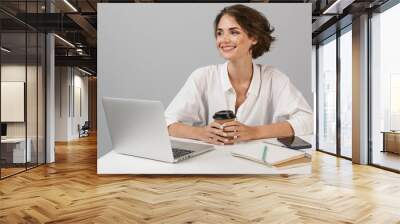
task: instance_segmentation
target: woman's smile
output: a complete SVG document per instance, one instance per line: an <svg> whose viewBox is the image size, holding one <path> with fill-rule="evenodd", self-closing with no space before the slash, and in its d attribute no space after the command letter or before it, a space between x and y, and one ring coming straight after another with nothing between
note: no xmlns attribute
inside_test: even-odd
<svg viewBox="0 0 400 224"><path fill-rule="evenodd" d="M220 48L223 52L228 53L234 50L235 48L236 50L236 45L222 45Z"/></svg>

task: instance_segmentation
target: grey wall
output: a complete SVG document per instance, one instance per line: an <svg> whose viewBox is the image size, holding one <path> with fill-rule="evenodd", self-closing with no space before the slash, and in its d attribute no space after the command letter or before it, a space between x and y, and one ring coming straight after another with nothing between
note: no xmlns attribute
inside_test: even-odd
<svg viewBox="0 0 400 224"><path fill-rule="evenodd" d="M224 59L220 57L215 45L213 30L213 22L215 17L223 7L231 4L210 3L177 4L117 4L103 3L98 5L98 158L111 150L111 144L101 100L103 96L136 98L160 100L166 107L182 86L192 71L201 66L223 63ZM311 4L275 4L253 3L248 5L264 13L275 29L274 35L277 39L270 52L256 60L257 63L273 65L288 75L293 83L301 90L311 107L313 107L313 96L311 86Z"/></svg>

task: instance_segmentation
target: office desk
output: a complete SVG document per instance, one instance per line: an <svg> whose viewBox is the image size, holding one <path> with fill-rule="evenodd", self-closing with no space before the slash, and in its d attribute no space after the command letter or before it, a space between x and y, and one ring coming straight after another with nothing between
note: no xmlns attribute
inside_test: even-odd
<svg viewBox="0 0 400 224"><path fill-rule="evenodd" d="M231 153L232 146L215 146L215 149L211 151L183 161L173 164L125 155L124 155L111 151L97 160L97 173L100 174L307 174L311 173L311 163L305 166L288 169L277 169L260 164L244 159L232 156ZM304 139L312 143L313 141L313 136L305 136ZM195 142L195 141L184 139L178 139L181 140L191 142ZM307 151L312 154L313 149ZM312 148L316 147L314 143Z"/></svg>
<svg viewBox="0 0 400 224"><path fill-rule="evenodd" d="M2 154L2 159L3 159L8 163L25 163L25 159L27 163L31 161L31 145L32 143L30 138L26 139L27 143L26 152L25 149L25 138L8 138L4 139L1 139L2 148L1 156Z"/></svg>

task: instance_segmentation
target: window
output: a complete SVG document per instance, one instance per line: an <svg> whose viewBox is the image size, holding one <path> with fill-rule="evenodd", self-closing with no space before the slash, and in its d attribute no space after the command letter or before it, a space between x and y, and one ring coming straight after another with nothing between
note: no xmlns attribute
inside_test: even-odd
<svg viewBox="0 0 400 224"><path fill-rule="evenodd" d="M318 121L318 147L320 150L332 153L336 153L336 40L334 35L321 45L319 45L318 52Z"/></svg>
<svg viewBox="0 0 400 224"><path fill-rule="evenodd" d="M349 27L345 29L340 37L340 123L340 144L340 154L345 157L352 158L352 38L351 25Z"/></svg>
<svg viewBox="0 0 400 224"><path fill-rule="evenodd" d="M400 64L398 60L398 55L400 51L400 34L397 27L400 20L400 3L379 14L374 14L371 20L371 59L371 78L370 117L371 123L370 128L372 145L371 162L373 164L393 169L400 170L400 132L394 132L400 130ZM388 149L388 145L393 145L395 149Z"/></svg>
<svg viewBox="0 0 400 224"><path fill-rule="evenodd" d="M400 130L400 98L399 100L400 94L400 73L393 73L391 74L390 75L390 118L389 116L390 122L389 120L390 126L390 130L396 130L394 131Z"/></svg>

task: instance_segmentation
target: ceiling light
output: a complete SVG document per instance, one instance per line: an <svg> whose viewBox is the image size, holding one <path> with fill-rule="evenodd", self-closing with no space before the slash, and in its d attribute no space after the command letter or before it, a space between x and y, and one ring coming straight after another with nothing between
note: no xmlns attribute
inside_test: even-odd
<svg viewBox="0 0 400 224"><path fill-rule="evenodd" d="M78 71L79 70L84 73L90 76L92 76L92 74L87 71L82 69L78 67Z"/></svg>
<svg viewBox="0 0 400 224"><path fill-rule="evenodd" d="M78 10L69 2L67 1L69 0L64 0L64 1L74 12L78 12Z"/></svg>
<svg viewBox="0 0 400 224"><path fill-rule="evenodd" d="M68 45L74 48L75 48L75 45L74 45L65 39L60 36L56 34L53 35Z"/></svg>
<svg viewBox="0 0 400 224"><path fill-rule="evenodd" d="M343 9L344 9L355 1L356 0L337 0L326 9L324 11L322 14L339 14L343 13Z"/></svg>
<svg viewBox="0 0 400 224"><path fill-rule="evenodd" d="M12 51L4 47L1 47L1 51L3 51L7 53L10 53Z"/></svg>
<svg viewBox="0 0 400 224"><path fill-rule="evenodd" d="M79 48L77 48L76 51L78 54L79 55L83 55L84 53L83 54L83 49Z"/></svg>

